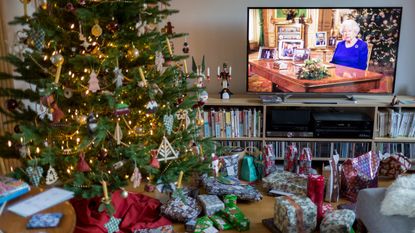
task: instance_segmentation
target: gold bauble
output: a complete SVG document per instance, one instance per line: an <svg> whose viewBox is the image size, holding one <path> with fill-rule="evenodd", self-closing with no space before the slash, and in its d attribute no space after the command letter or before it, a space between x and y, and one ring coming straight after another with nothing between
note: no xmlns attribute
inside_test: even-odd
<svg viewBox="0 0 415 233"><path fill-rule="evenodd" d="M140 53L138 49L134 47L130 48L127 52L127 58L131 60L137 59L139 57Z"/></svg>
<svg viewBox="0 0 415 233"><path fill-rule="evenodd" d="M95 36L96 37L100 37L98 36L102 35L102 28L97 24L96 24L92 27L91 32L91 34Z"/></svg>
<svg viewBox="0 0 415 233"><path fill-rule="evenodd" d="M47 10L48 4L47 0L40 0L39 3L41 9L46 10Z"/></svg>
<svg viewBox="0 0 415 233"><path fill-rule="evenodd" d="M57 53L53 55L52 55L50 59L50 60L52 63L53 64L56 66L62 65L64 61L64 57L61 54Z"/></svg>

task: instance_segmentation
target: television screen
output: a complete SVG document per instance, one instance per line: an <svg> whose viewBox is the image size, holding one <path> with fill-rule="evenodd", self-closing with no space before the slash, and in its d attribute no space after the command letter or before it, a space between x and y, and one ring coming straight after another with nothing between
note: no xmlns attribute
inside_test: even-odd
<svg viewBox="0 0 415 233"><path fill-rule="evenodd" d="M394 93L394 84L396 80L396 68L402 11L402 7L384 7L326 8L280 8L274 7L264 8L248 8L248 18L247 79L247 91L257 93L367 93L390 94Z"/></svg>

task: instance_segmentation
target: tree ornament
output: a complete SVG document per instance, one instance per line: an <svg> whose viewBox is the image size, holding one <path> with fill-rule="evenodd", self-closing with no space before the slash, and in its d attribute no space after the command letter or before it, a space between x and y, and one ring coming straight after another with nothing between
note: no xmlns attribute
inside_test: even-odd
<svg viewBox="0 0 415 233"><path fill-rule="evenodd" d="M114 133L114 138L116 141L118 146L119 145L121 144L121 140L123 137L122 131L119 125L119 124L118 120L117 122Z"/></svg>
<svg viewBox="0 0 415 233"><path fill-rule="evenodd" d="M147 110L148 113L155 113L157 111L158 107L158 103L154 100L150 100L145 106Z"/></svg>
<svg viewBox="0 0 415 233"><path fill-rule="evenodd" d="M77 166L77 170L81 172L90 172L91 170L90 166L88 164L85 160L85 156L84 152L80 152Z"/></svg>
<svg viewBox="0 0 415 233"><path fill-rule="evenodd" d="M127 160L121 160L123 161L119 161L115 163L112 165L113 169L117 170L121 168L121 167L125 165L126 161Z"/></svg>
<svg viewBox="0 0 415 233"><path fill-rule="evenodd" d="M187 41L187 35L184 40L183 49L182 48L183 53L187 54L188 52L189 54L189 45Z"/></svg>
<svg viewBox="0 0 415 233"><path fill-rule="evenodd" d="M26 168L26 173L29 178L30 182L36 187L38 187L41 179L42 177L43 172L43 168L39 166L30 166Z"/></svg>
<svg viewBox="0 0 415 233"><path fill-rule="evenodd" d="M204 104L207 102L208 98L208 92L205 90L203 90L200 95L199 98L199 102L202 102Z"/></svg>
<svg viewBox="0 0 415 233"><path fill-rule="evenodd" d="M64 62L64 57L60 54L55 51L53 55L52 55L50 59L53 65L55 65L57 68L55 76L55 81L54 79L55 84L58 84L59 82L62 66Z"/></svg>
<svg viewBox="0 0 415 233"><path fill-rule="evenodd" d="M160 51L156 51L155 56L155 60L156 70L162 74L164 72L163 65L165 61L165 60L162 53Z"/></svg>
<svg viewBox="0 0 415 233"><path fill-rule="evenodd" d="M178 152L174 150L167 138L164 135L161 143L157 152L157 159L160 161L165 161L175 159L177 159L179 154Z"/></svg>
<svg viewBox="0 0 415 233"><path fill-rule="evenodd" d="M118 116L125 115L130 113L129 106L128 104L123 103L120 103L116 104L114 115L115 114L118 118Z"/></svg>
<svg viewBox="0 0 415 233"><path fill-rule="evenodd" d="M81 125L83 125L87 124L87 120L88 118L87 116L82 114L83 115L78 115L77 119L76 117L77 122Z"/></svg>
<svg viewBox="0 0 415 233"><path fill-rule="evenodd" d="M184 109L179 109L176 113L176 118L180 121L179 124L179 130L182 129L187 129L190 124L190 119L188 115L188 110Z"/></svg>
<svg viewBox="0 0 415 233"><path fill-rule="evenodd" d="M145 78L144 73L141 67L139 67L139 74L141 79L142 80L138 82L138 86L141 87L147 87L147 80Z"/></svg>
<svg viewBox="0 0 415 233"><path fill-rule="evenodd" d="M108 233L114 233L119 231L119 225L121 221L121 219L116 218L113 216L111 216L110 220L106 223L104 225L105 227L108 231Z"/></svg>
<svg viewBox="0 0 415 233"><path fill-rule="evenodd" d="M197 108L196 119L196 125L198 126L202 126L204 125L204 121L200 108Z"/></svg>
<svg viewBox="0 0 415 233"><path fill-rule="evenodd" d="M108 155L108 150L105 148L101 148L101 149L99 153L98 159L101 161L104 161Z"/></svg>
<svg viewBox="0 0 415 233"><path fill-rule="evenodd" d="M98 23L98 21L95 21L95 25L91 28L91 34L96 37L98 37L102 35L102 29Z"/></svg>
<svg viewBox="0 0 415 233"><path fill-rule="evenodd" d="M47 0L39 0L39 5L42 10L47 10L48 6L48 4Z"/></svg>
<svg viewBox="0 0 415 233"><path fill-rule="evenodd" d="M47 185L51 185L55 183L58 179L58 176L56 171L50 164L48 171L47 170L46 183Z"/></svg>
<svg viewBox="0 0 415 233"><path fill-rule="evenodd" d="M73 12L75 9L74 5L70 2L68 2L65 7L66 11L71 12Z"/></svg>
<svg viewBox="0 0 415 233"><path fill-rule="evenodd" d="M86 0L80 0L77 2L81 5L85 5L86 4Z"/></svg>
<svg viewBox="0 0 415 233"><path fill-rule="evenodd" d="M69 99L73 96L73 92L71 88L65 87L64 88L64 97L68 99Z"/></svg>
<svg viewBox="0 0 415 233"><path fill-rule="evenodd" d="M25 145L23 145L19 143L15 145L17 146L16 147L19 153L20 157L24 159L25 158L29 155L30 157L30 148Z"/></svg>
<svg viewBox="0 0 415 233"><path fill-rule="evenodd" d="M17 100L13 99L8 99L6 102L7 109L10 111L14 111L18 106L18 104Z"/></svg>
<svg viewBox="0 0 415 233"><path fill-rule="evenodd" d="M54 98L54 95L50 95L42 97L41 96L41 101L40 99L41 104L47 106L50 113L52 113L52 122L55 123L59 123L64 116L64 114L62 110L58 107L57 103Z"/></svg>
<svg viewBox="0 0 415 233"><path fill-rule="evenodd" d="M119 67L115 67L113 73L114 71L115 78L113 82L117 83L116 84L117 89L118 88L122 86L123 85L123 81L125 77L122 73L122 69L119 68Z"/></svg>
<svg viewBox="0 0 415 233"><path fill-rule="evenodd" d="M174 56L173 55L173 51L172 48L171 43L168 37L166 37L166 42L168 50L170 57Z"/></svg>
<svg viewBox="0 0 415 233"><path fill-rule="evenodd" d="M18 134L22 132L20 129L20 126L19 125L15 125L14 130L14 132Z"/></svg>
<svg viewBox="0 0 415 233"><path fill-rule="evenodd" d="M141 182L142 176L140 172L138 167L136 165L133 172L133 173L130 179L131 182L133 182L133 186L134 188L138 188L139 187Z"/></svg>
<svg viewBox="0 0 415 233"><path fill-rule="evenodd" d="M119 26L117 22L115 21L111 21L110 23L106 25L106 29L112 33L114 34L114 33L118 31Z"/></svg>
<svg viewBox="0 0 415 233"><path fill-rule="evenodd" d="M173 34L173 30L174 26L172 26L171 22L167 22L167 24L163 29L163 30L166 34L171 35Z"/></svg>
<svg viewBox="0 0 415 233"><path fill-rule="evenodd" d="M133 45L132 47L128 49L127 54L127 60L128 58L131 62L132 61L138 58L140 54L139 50Z"/></svg>
<svg viewBox="0 0 415 233"><path fill-rule="evenodd" d="M122 198L126 199L128 196L128 191L125 190L125 188L121 188L121 190L122 190L120 195L121 195Z"/></svg>
<svg viewBox="0 0 415 233"><path fill-rule="evenodd" d="M39 51L43 49L44 46L45 34L44 30L40 29L36 29L38 30L32 30L30 34L31 39L33 40L34 48Z"/></svg>
<svg viewBox="0 0 415 233"><path fill-rule="evenodd" d="M137 30L137 36L139 37L144 34L145 34L145 29L147 24L146 21L142 21L140 20L136 23L135 27Z"/></svg>
<svg viewBox="0 0 415 233"><path fill-rule="evenodd" d="M166 114L168 115L164 115L163 120L164 125L167 133L167 135L171 135L173 128L174 116L171 114Z"/></svg>
<svg viewBox="0 0 415 233"><path fill-rule="evenodd" d="M157 169L161 168L160 167L160 164L158 158L157 159L158 152L159 151L154 149L150 151L151 158L150 165L151 166Z"/></svg>
<svg viewBox="0 0 415 233"><path fill-rule="evenodd" d="M88 126L87 124L88 130L90 134L95 133L95 132L97 128L97 120L94 115L93 113L90 113L87 119Z"/></svg>
<svg viewBox="0 0 415 233"><path fill-rule="evenodd" d="M97 75L93 69L90 75L90 78L88 82L89 83L89 87L88 90L94 93L98 91L99 89L100 91L99 80L97 79Z"/></svg>

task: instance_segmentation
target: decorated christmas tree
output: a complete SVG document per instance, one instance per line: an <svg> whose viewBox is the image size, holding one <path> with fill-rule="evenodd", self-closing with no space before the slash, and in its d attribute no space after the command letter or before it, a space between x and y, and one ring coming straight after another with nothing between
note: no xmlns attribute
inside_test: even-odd
<svg viewBox="0 0 415 233"><path fill-rule="evenodd" d="M4 58L15 67L14 74L0 73L0 79L24 80L31 88L25 89L1 88L0 93L7 100L0 111L11 119L10 124L15 124L14 131L1 138L1 156L18 157L24 161L24 166L15 170L14 175L27 180L33 185L61 185L84 198L102 196L106 187L110 193L127 185L130 179L136 188L143 177L153 184L175 182L182 170L187 178L194 174L208 171L210 153L213 148L210 139L199 138L199 128L203 122L200 112L206 93L203 85L195 85L192 79L197 80L203 72L188 72L185 61L187 56L174 54L172 43L176 37L186 36L182 33L174 33L170 24L165 28L159 27L169 15L177 11L168 9L169 3L165 0L44 0L35 2L22 1L26 10L28 4L39 4L33 14L16 17L12 23L23 25L13 53Z"/></svg>

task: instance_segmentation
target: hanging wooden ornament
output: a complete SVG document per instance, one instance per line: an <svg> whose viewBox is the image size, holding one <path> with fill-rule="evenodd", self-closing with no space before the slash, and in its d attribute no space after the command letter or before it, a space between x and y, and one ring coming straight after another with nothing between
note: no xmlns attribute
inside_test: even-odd
<svg viewBox="0 0 415 233"><path fill-rule="evenodd" d="M154 149L150 151L151 158L150 165L151 166L157 169L161 168L160 167L160 165L157 155L158 157L158 150L157 150Z"/></svg>
<svg viewBox="0 0 415 233"><path fill-rule="evenodd" d="M43 172L43 168L39 166L30 166L26 168L26 173L28 176L31 183L36 187L38 187L39 184L42 177Z"/></svg>
<svg viewBox="0 0 415 233"><path fill-rule="evenodd" d="M145 31L147 23L148 22L139 20L136 24L135 27L137 30L137 36L139 37L144 34L145 34Z"/></svg>
<svg viewBox="0 0 415 233"><path fill-rule="evenodd" d="M190 124L190 119L188 115L188 110L184 109L179 109L176 113L176 118L180 121L179 126L179 130L182 129L187 129Z"/></svg>
<svg viewBox="0 0 415 233"><path fill-rule="evenodd" d="M138 167L136 165L133 172L133 173L130 179L131 182L133 182L133 186L134 188L138 188L140 186L142 178L142 176L140 172Z"/></svg>
<svg viewBox="0 0 415 233"><path fill-rule="evenodd" d="M122 69L121 69L118 67L116 67L113 72L114 72L115 78L113 82L115 82L117 88L121 87L123 85L123 81L125 77L122 73Z"/></svg>
<svg viewBox="0 0 415 233"><path fill-rule="evenodd" d="M174 150L167 138L164 135L163 138L158 150L157 157L159 161L165 161L175 159L177 159L179 154L178 152Z"/></svg>
<svg viewBox="0 0 415 233"><path fill-rule="evenodd" d="M174 116L171 114L166 114L165 116L164 114L163 121L167 134L170 135L172 132L173 128Z"/></svg>
<svg viewBox="0 0 415 233"><path fill-rule="evenodd" d="M49 166L49 168L47 172L46 180L46 184L48 185L52 185L53 184L58 180L58 176L56 170L51 166Z"/></svg>
<svg viewBox="0 0 415 233"><path fill-rule="evenodd" d="M89 83L89 87L88 90L94 93L98 91L99 89L100 91L99 80L97 79L97 75L93 69L90 75L90 78L88 82Z"/></svg>
<svg viewBox="0 0 415 233"><path fill-rule="evenodd" d="M117 145L120 145L121 144L121 140L123 136L122 131L119 125L119 122L117 122L114 133L114 137L117 143Z"/></svg>
<svg viewBox="0 0 415 233"><path fill-rule="evenodd" d="M49 111L52 115L52 122L55 123L59 123L64 116L64 114L62 110L60 109L55 100L54 95L48 95L50 96L46 96L42 97L40 101L42 105L43 105L47 106Z"/></svg>
<svg viewBox="0 0 415 233"><path fill-rule="evenodd" d="M164 71L163 65L165 61L165 60L162 53L160 51L156 51L155 56L155 62L156 70L162 74Z"/></svg>
<svg viewBox="0 0 415 233"><path fill-rule="evenodd" d="M77 170L81 172L87 172L91 171L91 169L87 162L85 160L85 156L84 152L81 152L79 155L78 163L77 166Z"/></svg>

